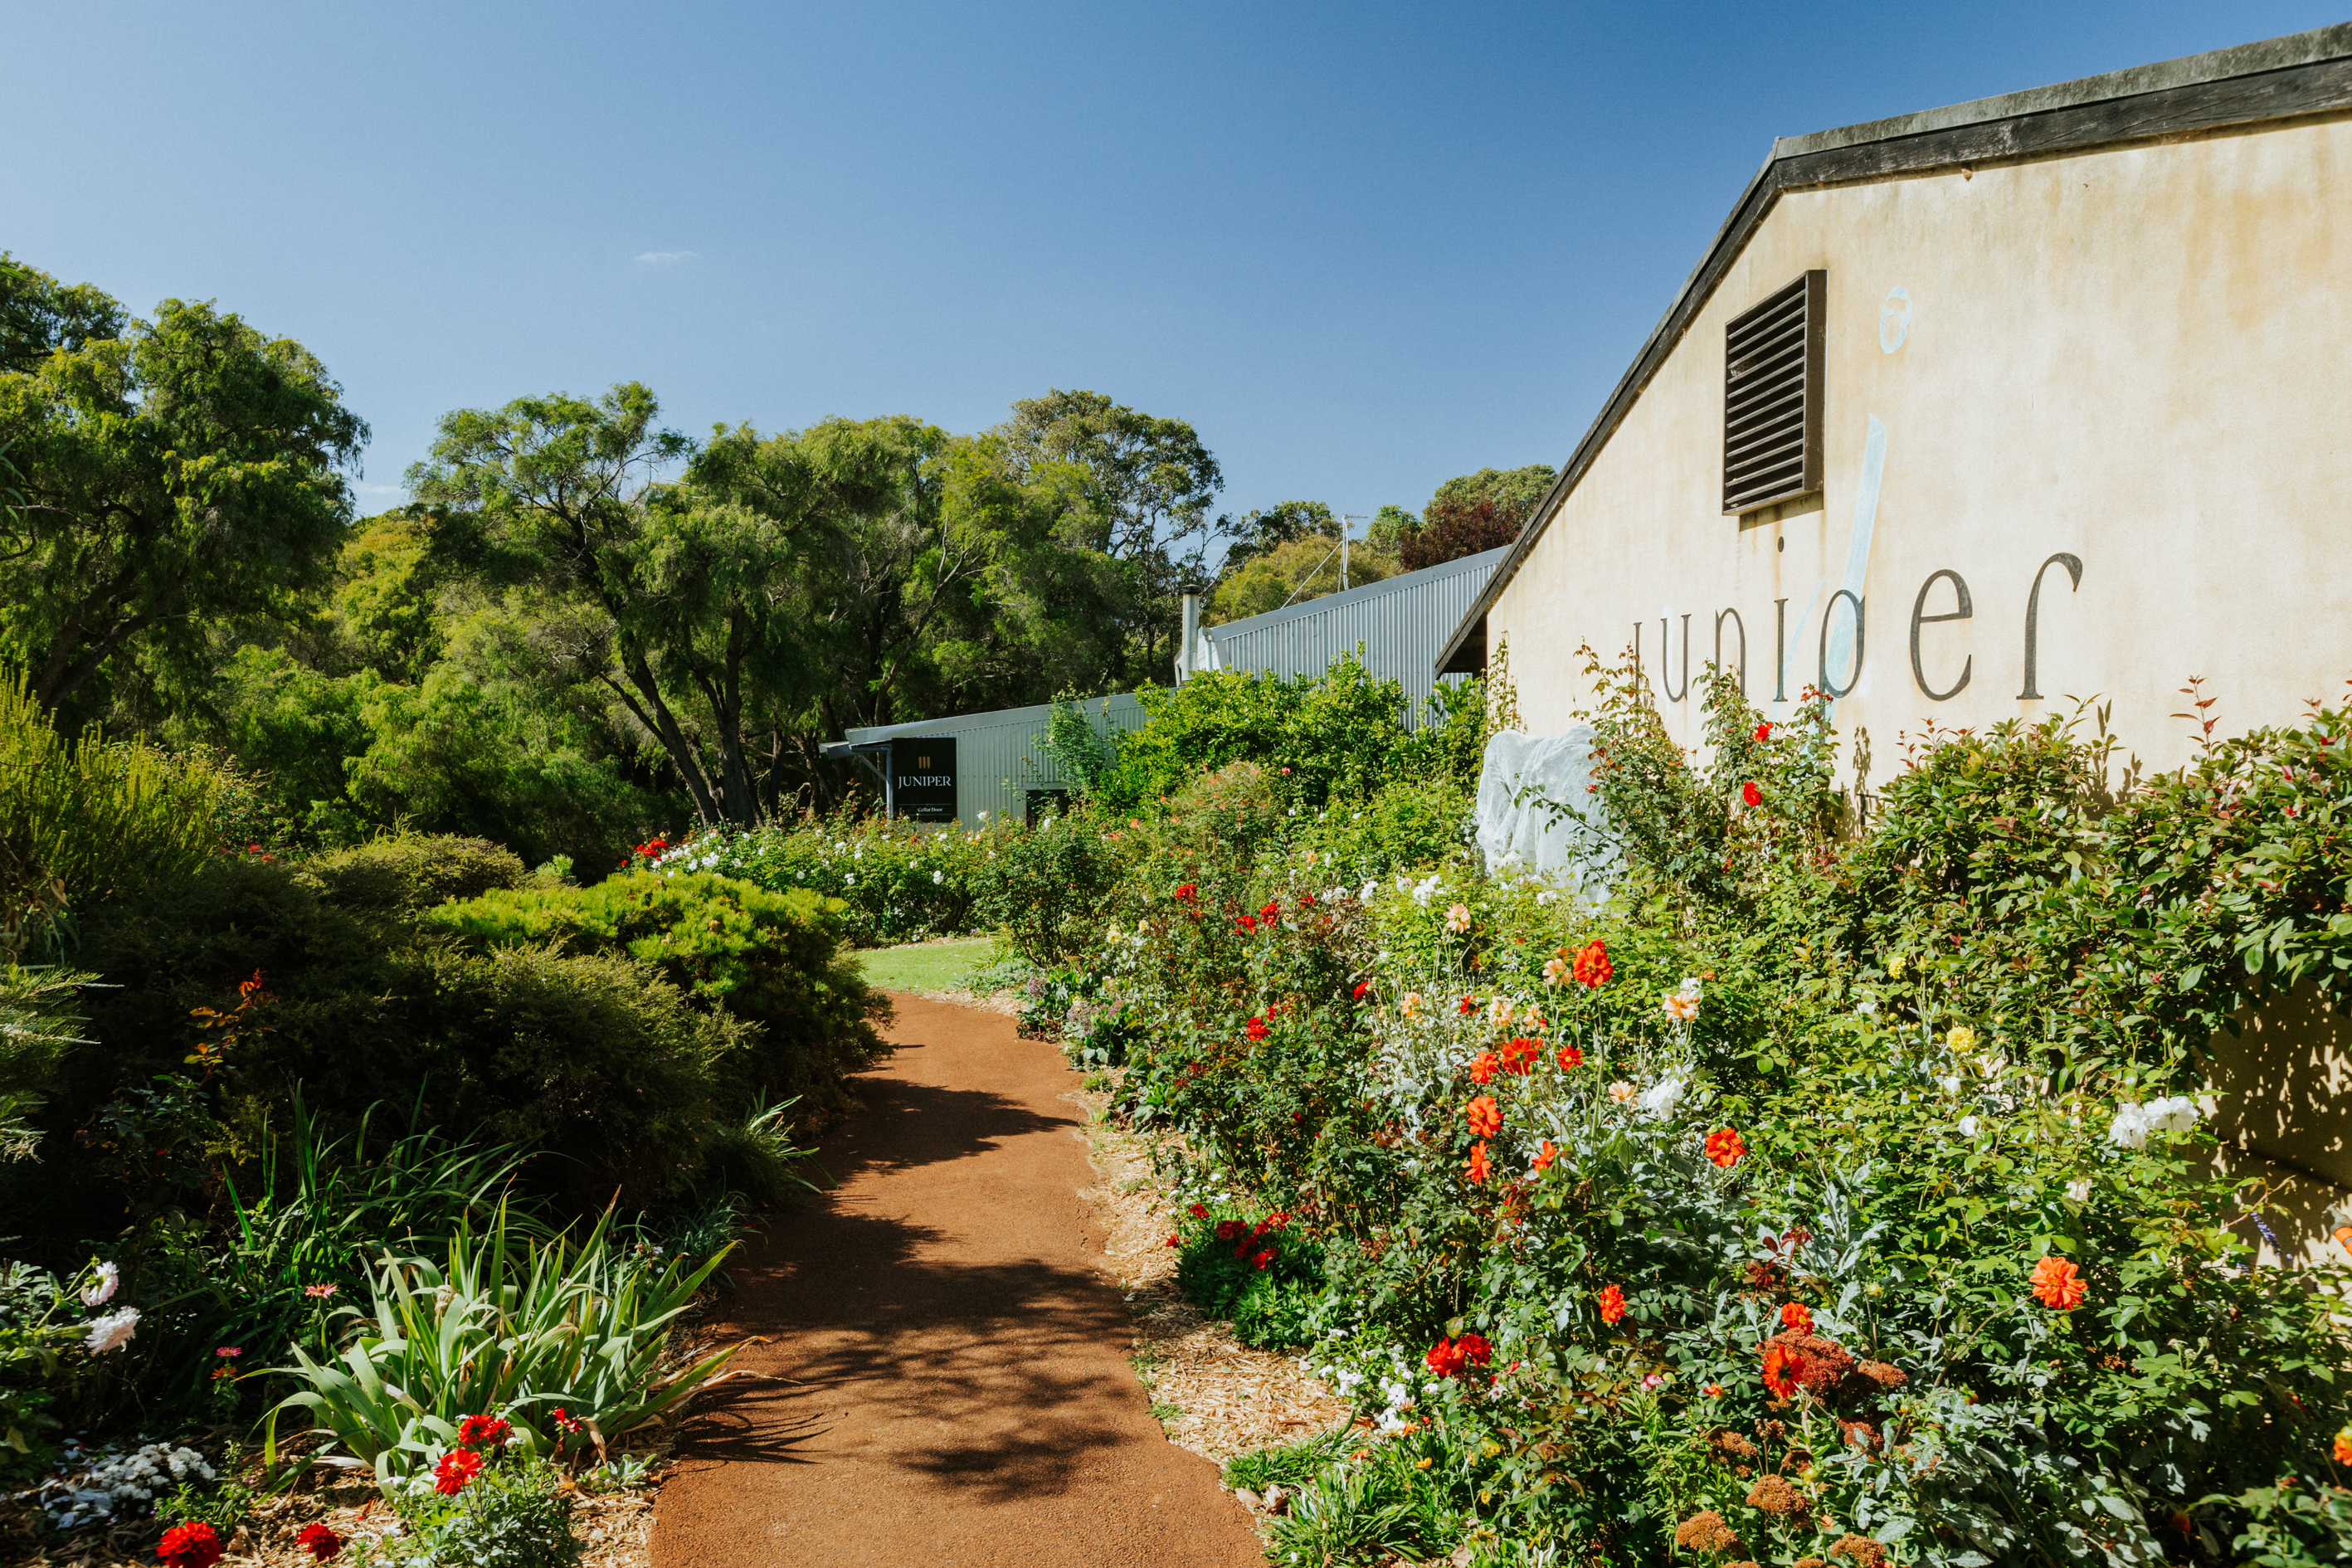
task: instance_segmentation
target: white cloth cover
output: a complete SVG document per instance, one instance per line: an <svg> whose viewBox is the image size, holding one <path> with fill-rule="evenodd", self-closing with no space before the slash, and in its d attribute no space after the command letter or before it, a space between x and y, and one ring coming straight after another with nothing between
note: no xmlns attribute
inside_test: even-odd
<svg viewBox="0 0 2352 1568"><path fill-rule="evenodd" d="M1615 855L1590 832L1544 808L1547 800L1574 806L1590 822L1600 823L1599 798L1587 791L1595 775L1591 746L1595 732L1588 726L1580 726L1560 736L1534 736L1507 730L1491 736L1485 750L1475 807L1477 841L1490 873L1535 872L1590 899L1605 898L1615 866Z"/></svg>

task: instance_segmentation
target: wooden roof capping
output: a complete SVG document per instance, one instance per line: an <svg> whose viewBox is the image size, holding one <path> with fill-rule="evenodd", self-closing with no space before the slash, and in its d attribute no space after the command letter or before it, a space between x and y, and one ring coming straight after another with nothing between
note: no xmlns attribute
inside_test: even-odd
<svg viewBox="0 0 2352 1568"><path fill-rule="evenodd" d="M2352 22L2180 58L1803 136L1777 138L1769 156L1514 542L1439 654L1435 673L1475 673L1484 667L1486 614L1713 292L1717 282L1783 192L1861 182L1958 165L1977 165L2352 109Z"/></svg>

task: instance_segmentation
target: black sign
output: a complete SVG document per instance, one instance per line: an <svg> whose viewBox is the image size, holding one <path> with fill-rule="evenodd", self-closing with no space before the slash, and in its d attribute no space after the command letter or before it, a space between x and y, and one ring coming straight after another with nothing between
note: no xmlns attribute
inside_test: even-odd
<svg viewBox="0 0 2352 1568"><path fill-rule="evenodd" d="M891 741L892 806L897 816L920 822L946 822L957 819L956 741L952 737L927 738L898 737Z"/></svg>

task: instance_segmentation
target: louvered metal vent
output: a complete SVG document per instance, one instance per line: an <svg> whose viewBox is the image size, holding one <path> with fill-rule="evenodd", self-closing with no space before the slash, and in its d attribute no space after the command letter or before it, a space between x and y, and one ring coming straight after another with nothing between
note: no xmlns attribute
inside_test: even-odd
<svg viewBox="0 0 2352 1568"><path fill-rule="evenodd" d="M1727 324L1724 457L1724 511L1738 515L1820 488L1822 480L1821 431L1825 270L1811 269Z"/></svg>

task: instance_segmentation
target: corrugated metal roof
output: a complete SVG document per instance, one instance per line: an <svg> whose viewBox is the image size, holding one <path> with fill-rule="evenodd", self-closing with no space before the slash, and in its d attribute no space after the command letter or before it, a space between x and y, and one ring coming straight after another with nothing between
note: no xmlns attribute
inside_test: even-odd
<svg viewBox="0 0 2352 1568"><path fill-rule="evenodd" d="M1437 681L1433 670L1440 647L1477 598L1487 579L1509 552L1505 547L1252 617L1202 628L1218 668L1315 678L1361 645L1364 666L1375 679L1399 680L1418 720Z"/></svg>

